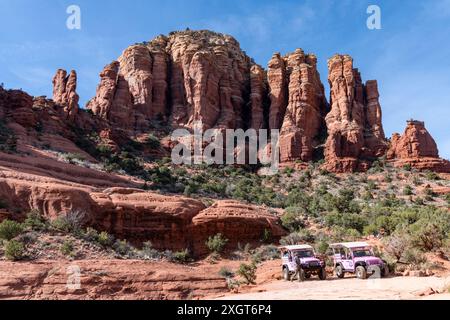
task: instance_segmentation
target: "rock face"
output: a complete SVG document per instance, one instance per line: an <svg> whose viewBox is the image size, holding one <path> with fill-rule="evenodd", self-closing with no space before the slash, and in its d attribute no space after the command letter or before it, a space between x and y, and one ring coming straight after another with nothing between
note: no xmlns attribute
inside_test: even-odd
<svg viewBox="0 0 450 320"><path fill-rule="evenodd" d="M195 268L162 262L111 260L83 260L75 263L80 268L81 276L81 289L68 289L68 268L73 267L74 262L56 261L14 263L10 262L0 261L0 300L143 300L165 300L198 299L230 292L225 279L219 275L220 266L204 265Z"/></svg>
<svg viewBox="0 0 450 320"><path fill-rule="evenodd" d="M32 110L33 102L33 98L26 93L20 90L5 90L0 87L0 118L5 118L10 119L24 127L32 127L36 126L37 122L37 118Z"/></svg>
<svg viewBox="0 0 450 320"><path fill-rule="evenodd" d="M301 48L283 58L275 54L269 64L269 85L271 89L271 98L272 102L269 121L271 128L281 128L280 137L280 152L281 162L289 162L297 160L308 161L313 160L313 151L320 143L320 134L325 127L324 118L328 106L325 98L324 87L320 80L320 76L317 70L317 58L313 55L306 55Z"/></svg>
<svg viewBox="0 0 450 320"><path fill-rule="evenodd" d="M205 128L241 128L245 126L244 114L248 113L247 106L258 112L252 121L256 125L261 126L261 113L264 96L264 74L239 47L239 43L232 37L206 31L188 31L173 33L167 37L161 36L150 42L129 47L117 61L107 66L101 74L101 82L98 87L96 96L87 106L95 113L128 131L140 131L147 130L153 121L169 120L173 126L192 128L195 121L202 121Z"/></svg>
<svg viewBox="0 0 450 320"><path fill-rule="evenodd" d="M76 91L77 83L77 74L73 69L67 77L67 70L58 69L53 79L53 99L56 104L64 107L64 110L70 120L74 120L74 119L78 112L79 106L78 104L79 100L79 96Z"/></svg>
<svg viewBox="0 0 450 320"><path fill-rule="evenodd" d="M417 169L422 170L431 170L439 172L450 172L450 162L439 158L439 154L436 142L427 130L424 122L411 120L407 122L407 126L403 136L397 133L392 136L390 148L387 154L387 159L393 161L398 166L403 166L408 164Z"/></svg>
<svg viewBox="0 0 450 320"><path fill-rule="evenodd" d="M387 148L382 123L381 107L378 100L379 96L376 81L369 81L364 85L358 70L353 68L353 59L347 55L337 55L328 61L329 77L331 92L331 111L326 117L328 132L328 137L325 148L326 168L334 172L350 172L367 168L370 160L384 155Z"/></svg>
<svg viewBox="0 0 450 320"><path fill-rule="evenodd" d="M275 241L285 234L279 223L279 218L269 213L266 209L233 201L220 201L208 208L200 201L183 197L162 195L137 189L139 185L122 177L43 158L18 157L13 155L0 154L0 197L6 204L14 207L20 212L27 212L32 208L39 209L48 219L54 219L63 214L76 210L87 213L85 223L99 230L104 230L116 235L119 239L127 239L135 243L151 241L156 249L180 251L188 248L194 255L202 255L207 253L205 242L211 236L221 232L229 240L228 249L235 249L238 241L244 243L259 244L263 236L265 229L269 231ZM24 219L16 214L13 218Z"/></svg>

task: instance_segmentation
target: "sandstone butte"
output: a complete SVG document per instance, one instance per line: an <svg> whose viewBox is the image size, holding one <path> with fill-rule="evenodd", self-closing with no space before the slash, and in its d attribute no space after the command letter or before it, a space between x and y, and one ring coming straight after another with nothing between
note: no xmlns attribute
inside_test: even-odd
<svg viewBox="0 0 450 320"><path fill-rule="evenodd" d="M317 57L300 49L285 56L274 54L265 71L241 50L238 42L233 37L208 31L186 31L158 37L150 42L134 45L126 49L119 59L107 65L101 73L96 95L89 102L86 109L79 107L76 72L57 71L53 81L53 99L33 97L22 91L0 89L0 116L2 120L1 151L12 149L16 152L0 152L0 197L15 205L18 210L0 213L0 218L22 218L21 213L35 207L52 219L69 210L82 210L89 213L86 223L137 242L151 240L157 248L177 250L187 248L200 255L206 252L205 241L209 236L220 232L230 239L230 246L235 245L233 238L245 243L258 243L266 229L277 239L284 234L276 215L264 208L231 201L219 201L209 207L197 200L176 196L168 196L140 190L142 183L130 177L107 173L59 161L48 149L78 154L95 164L96 160L84 145L83 137L94 134L100 143L118 151L134 139L139 139L151 132L163 133L165 128L190 128L200 119L206 128L232 129L263 128L280 130L281 161L287 163L325 159L324 168L334 172L351 172L369 168L373 160L385 156L396 165L408 164L419 169L450 172L449 162L439 158L436 144L421 122L409 122L404 136L395 135L390 142L384 136L377 81L363 82L349 55L336 55L328 61L331 92L330 104L325 97L325 91L317 69ZM151 154L168 154L169 150L142 150Z"/></svg>

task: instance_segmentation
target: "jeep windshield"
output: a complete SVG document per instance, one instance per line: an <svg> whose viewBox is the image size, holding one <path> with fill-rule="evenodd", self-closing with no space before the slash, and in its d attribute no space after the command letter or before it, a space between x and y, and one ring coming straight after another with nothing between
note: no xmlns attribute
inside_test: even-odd
<svg viewBox="0 0 450 320"><path fill-rule="evenodd" d="M300 258L310 258L315 257L314 252L311 250L304 250L300 251L296 251L295 254Z"/></svg>
<svg viewBox="0 0 450 320"><path fill-rule="evenodd" d="M361 250L363 249L358 249L360 250L354 250L353 252L353 256L356 258L366 257L373 256L373 254L371 250L367 249Z"/></svg>

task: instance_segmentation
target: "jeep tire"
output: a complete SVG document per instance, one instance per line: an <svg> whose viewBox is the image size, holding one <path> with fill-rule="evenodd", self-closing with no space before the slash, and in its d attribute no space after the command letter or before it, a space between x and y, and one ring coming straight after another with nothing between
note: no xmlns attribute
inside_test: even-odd
<svg viewBox="0 0 450 320"><path fill-rule="evenodd" d="M382 272L381 277L385 278L389 276L390 271L388 266L386 265L384 265L383 269L382 267Z"/></svg>
<svg viewBox="0 0 450 320"><path fill-rule="evenodd" d="M363 280L367 279L367 272L365 268L366 267L360 266L359 265L356 269L356 274L357 278Z"/></svg>
<svg viewBox="0 0 450 320"><path fill-rule="evenodd" d="M341 265L337 265L335 269L336 276L341 279L345 277L345 273L342 266Z"/></svg>
<svg viewBox="0 0 450 320"><path fill-rule="evenodd" d="M319 279L322 280L326 280L327 278L327 274L326 269L324 266L319 272Z"/></svg>
<svg viewBox="0 0 450 320"><path fill-rule="evenodd" d="M306 274L304 270L302 269L300 269L299 276L299 282L304 282L306 279Z"/></svg>
<svg viewBox="0 0 450 320"><path fill-rule="evenodd" d="M286 281L290 281L290 273L288 267L284 267L283 270L283 279Z"/></svg>

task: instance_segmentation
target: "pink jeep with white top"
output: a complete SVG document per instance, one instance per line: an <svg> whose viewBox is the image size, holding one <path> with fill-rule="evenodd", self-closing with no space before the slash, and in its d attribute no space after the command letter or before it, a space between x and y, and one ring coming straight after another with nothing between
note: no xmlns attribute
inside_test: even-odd
<svg viewBox="0 0 450 320"><path fill-rule="evenodd" d="M338 243L330 245L330 247L333 251L334 265L336 276L339 278L344 278L346 273L356 274L357 278L366 280L369 274L371 276L375 274L381 277L385 277L389 275L389 269L386 262L375 256L371 247L368 243L362 242L349 242L345 243Z"/></svg>
<svg viewBox="0 0 450 320"><path fill-rule="evenodd" d="M284 280L289 281L296 270L297 266L295 261L295 257L299 258L301 264L300 275L300 280L303 281L310 278L313 275L318 275L321 280L325 280L327 276L325 262L317 258L314 250L312 246L308 245L295 245L293 246L284 246L280 248L282 255L282 272Z"/></svg>

